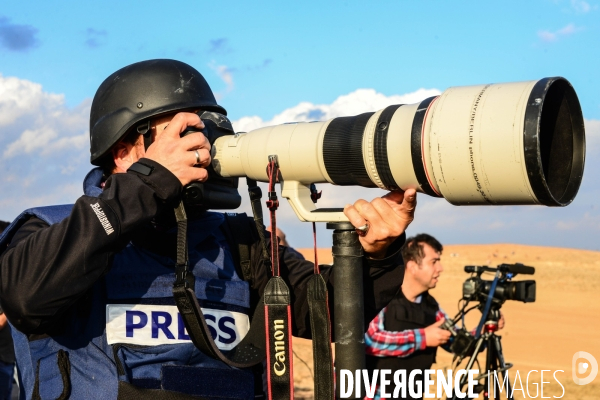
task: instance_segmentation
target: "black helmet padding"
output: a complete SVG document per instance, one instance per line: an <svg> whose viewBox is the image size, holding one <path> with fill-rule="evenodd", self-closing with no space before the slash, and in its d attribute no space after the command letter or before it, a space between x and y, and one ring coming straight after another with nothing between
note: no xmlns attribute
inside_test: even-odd
<svg viewBox="0 0 600 400"><path fill-rule="evenodd" d="M90 141L91 163L98 166L101 159L127 132L131 128L144 119L175 111L189 109L198 109L217 112L226 115L226 110L217 104L211 89L204 78L196 69L180 61L165 59L158 59L134 63L119 70L112 74L100 85L92 102L90 120Z"/></svg>

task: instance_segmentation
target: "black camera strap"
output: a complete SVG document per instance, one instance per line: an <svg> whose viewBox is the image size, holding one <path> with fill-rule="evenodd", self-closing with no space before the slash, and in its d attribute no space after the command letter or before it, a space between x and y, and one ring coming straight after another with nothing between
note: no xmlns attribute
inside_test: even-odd
<svg viewBox="0 0 600 400"><path fill-rule="evenodd" d="M178 228L177 243L176 278L172 289L175 301L191 340L197 348L210 357L220 360L230 366L238 368L248 368L262 362L265 357L265 319L264 308L259 304L254 313L249 330L244 338L236 347L225 354L220 351L213 339L195 294L195 278L189 269L187 239L187 218L182 201L175 210Z"/></svg>
<svg viewBox="0 0 600 400"><path fill-rule="evenodd" d="M334 387L334 381L333 358L331 346L331 328L328 301L328 292L325 280L321 274L318 261L318 256L316 236L316 224L313 222L314 273L308 282L308 288L307 292L312 336L314 376L314 398L317 400L331 400L335 398ZM317 191L313 183L310 187L311 194L311 198L314 203L321 197L321 193Z"/></svg>
<svg viewBox="0 0 600 400"><path fill-rule="evenodd" d="M267 203L270 212L272 232L271 237L271 254L269 254L265 239L261 201L262 193L255 180L247 179L252 209L261 244L262 259L271 268L273 276L267 284L263 296L254 312L249 331L242 341L233 349L225 354L219 350L213 339L195 294L195 279L189 268L187 241L187 217L182 201L175 209L178 228L177 243L176 278L173 287L173 295L189 336L196 347L209 356L237 368L249 368L262 362L267 355L267 370L268 396L270 400L293 399L293 368L291 332L291 298L289 288L280 276L279 265L279 254L275 213L279 205L274 186L279 176L279 169L276 156L269 160L269 197ZM328 303L328 293L325 280L320 273L316 247L316 229L313 222L313 231L315 235L315 274L309 279L307 288L312 338L315 375L314 382L315 400L330 400L334 398L333 360L331 346L331 328ZM239 249L241 265L244 277L248 274L250 259L249 249L240 244ZM311 192L314 203L319 196L312 186Z"/></svg>
<svg viewBox="0 0 600 400"><path fill-rule="evenodd" d="M262 192L261 188L258 186L257 181L250 178L246 178L251 207L252 208L253 218L256 226L260 241L263 261L267 264L270 269L272 269L271 262L264 233L265 231L261 202Z"/></svg>

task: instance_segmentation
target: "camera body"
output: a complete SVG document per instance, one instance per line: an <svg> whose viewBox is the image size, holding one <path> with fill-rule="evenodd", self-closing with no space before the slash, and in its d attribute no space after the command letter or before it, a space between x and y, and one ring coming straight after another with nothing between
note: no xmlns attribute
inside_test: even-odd
<svg viewBox="0 0 600 400"><path fill-rule="evenodd" d="M511 280L517 273L526 274L533 274L535 271L533 267L528 267L522 264L503 264L495 268L480 266L466 266L464 271L477 274L469 278L463 283L463 300L472 301L486 302L491 292L493 303L501 304L508 300L520 301L526 303L531 302L535 302L536 296L536 284L535 280L527 280L512 282ZM499 274L498 278L492 293L493 280L485 280L481 278L482 272L495 272Z"/></svg>
<svg viewBox="0 0 600 400"><path fill-rule="evenodd" d="M216 173L211 163L207 168L208 178L206 182L194 182L185 186L183 190L183 200L186 205L200 206L206 209L235 209L239 207L241 203L241 197L238 190L238 177L223 177ZM200 131L205 135L212 146L217 139L221 137L235 134L230 121L226 116L215 112L204 111L198 114L206 127L201 130L190 127L184 131L181 135L181 138L191 133Z"/></svg>
<svg viewBox="0 0 600 400"><path fill-rule="evenodd" d="M535 301L536 295L536 283L533 279L515 282L505 281L499 281L497 284L493 294L493 301L502 303L507 300L512 300L521 301L526 303ZM479 277L473 277L466 280L463 284L463 300L479 301L482 302L486 300L490 292L492 284L492 280L484 280Z"/></svg>

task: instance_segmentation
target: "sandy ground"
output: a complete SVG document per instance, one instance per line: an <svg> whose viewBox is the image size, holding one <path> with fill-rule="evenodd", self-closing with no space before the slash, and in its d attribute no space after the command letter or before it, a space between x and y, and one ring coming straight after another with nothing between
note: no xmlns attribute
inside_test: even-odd
<svg viewBox="0 0 600 400"><path fill-rule="evenodd" d="M584 400L600 399L600 375L589 385L581 386L574 384L572 377L572 357L578 350L590 353L600 360L600 252L509 244L490 245L455 245L445 247L442 259L445 270L436 289L431 292L446 312L452 316L457 312L457 303L462 293L462 284L469 275L462 270L465 265L491 265L520 262L537 268L534 277L524 276L519 279L535 279L537 283L537 301L533 303L507 301L502 309L506 319L506 328L500 332L506 361L515 364L509 373L512 380L518 369L525 390L523 396L519 390L515 394L516 399L542 398L539 390L541 379L541 370L551 370L544 373L544 390L543 397ZM312 349L310 341L294 338L294 373L296 398L312 398ZM435 368L450 368L453 356L440 349ZM319 251L319 263L332 262L329 249L323 249ZM467 320L468 327L474 327L480 315L479 311L473 311L471 320ZM308 259L312 259L312 249L301 250ZM528 386L526 381L527 373L533 370L539 371L530 373ZM565 372L556 372L557 383L553 376L558 369Z"/></svg>

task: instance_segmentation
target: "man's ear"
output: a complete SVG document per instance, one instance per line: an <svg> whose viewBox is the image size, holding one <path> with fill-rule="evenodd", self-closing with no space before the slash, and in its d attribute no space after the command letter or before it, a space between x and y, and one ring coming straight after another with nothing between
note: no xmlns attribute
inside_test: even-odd
<svg viewBox="0 0 600 400"><path fill-rule="evenodd" d="M134 163L133 158L133 150L134 146L130 144L122 142L118 142L111 150L113 158L115 165L115 173L122 173L126 172L129 167Z"/></svg>
<svg viewBox="0 0 600 400"><path fill-rule="evenodd" d="M411 273L417 269L418 265L414 260L410 260L406 262L406 272L408 272L410 271Z"/></svg>

